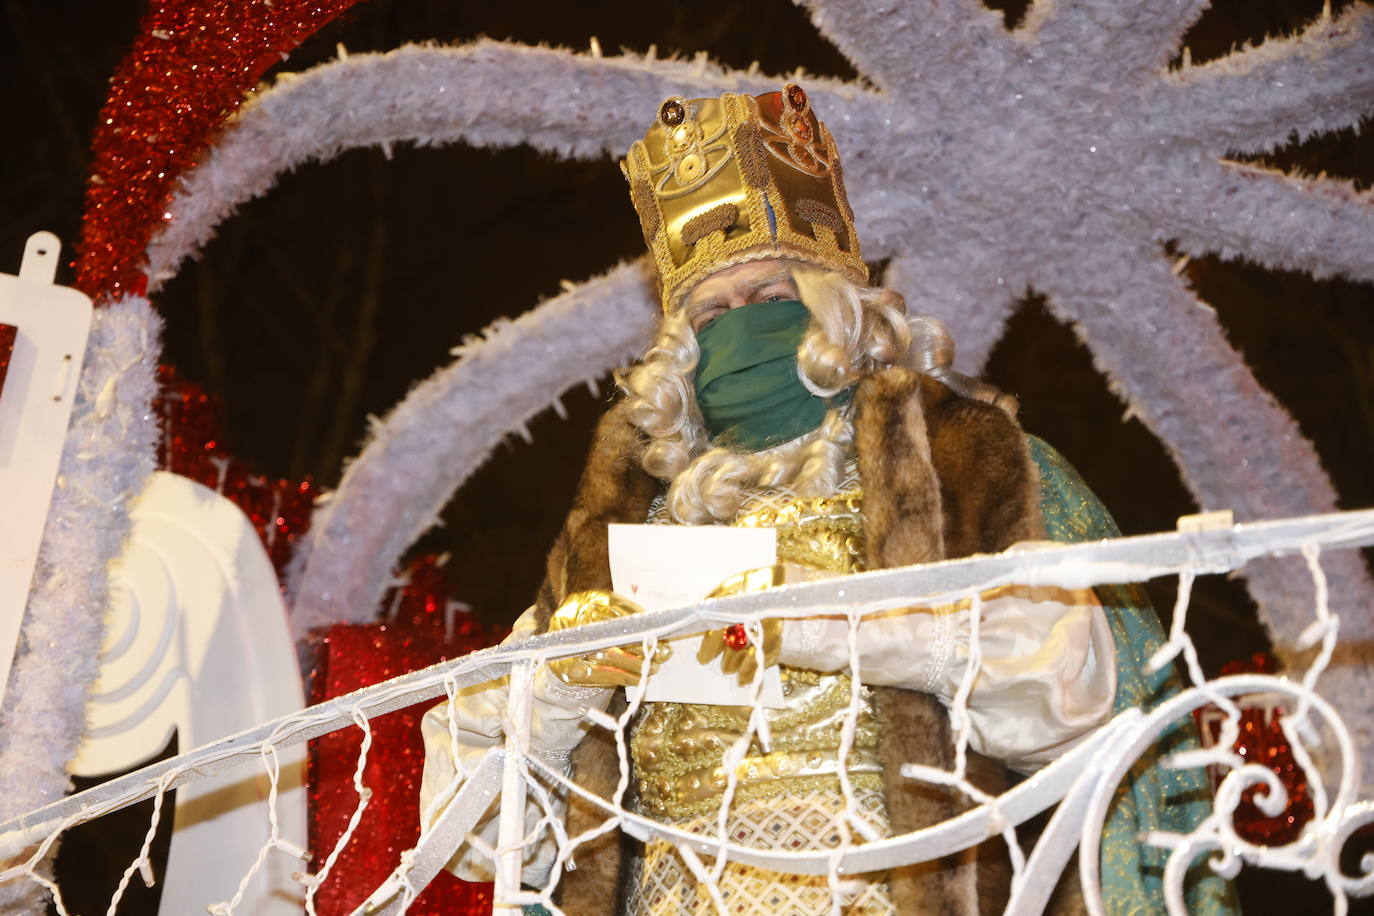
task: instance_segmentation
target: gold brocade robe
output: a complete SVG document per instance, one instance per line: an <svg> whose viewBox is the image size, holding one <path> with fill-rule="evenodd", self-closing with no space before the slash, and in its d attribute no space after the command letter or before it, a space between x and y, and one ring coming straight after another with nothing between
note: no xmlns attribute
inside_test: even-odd
<svg viewBox="0 0 1374 916"><path fill-rule="evenodd" d="M861 840L845 817L847 810L862 819L872 836L885 836L888 827L877 748L878 736L872 691L860 685L856 713L851 719L852 679L847 675L782 668L784 707L767 711L771 745L766 752L755 738L736 769L726 829L732 842L761 848L792 850L836 848L848 837ZM683 829L715 836L729 781L722 764L725 752L748 731L750 708L672 703L648 703L635 725L631 741L640 812ZM822 574L863 572L862 493L858 486L857 467L852 461L838 495L824 499L795 499L774 490L747 499L734 525L778 529L778 562ZM808 914L832 913L832 891L825 876L781 874L739 863L727 863L716 885L729 912ZM715 912L708 887L698 881L671 843L649 841L632 878L627 910L633 916ZM874 916L895 912L884 873L848 878L835 888L847 914ZM846 765L851 805L839 778L842 737L847 724L854 730ZM665 520L660 509L650 521Z"/></svg>

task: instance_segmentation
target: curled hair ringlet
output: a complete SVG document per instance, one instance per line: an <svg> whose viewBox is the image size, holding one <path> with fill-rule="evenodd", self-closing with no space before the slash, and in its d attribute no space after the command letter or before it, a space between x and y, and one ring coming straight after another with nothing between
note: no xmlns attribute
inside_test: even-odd
<svg viewBox="0 0 1374 916"><path fill-rule="evenodd" d="M701 354L687 306L665 316L643 361L616 374L616 382L626 397L630 421L648 437L640 461L646 472L668 483L667 509L679 524L701 524L733 521L748 490L760 487L785 487L800 496L828 496L842 483L845 465L853 450L852 405L829 410L818 428L796 439L752 454L710 444L695 398L694 373ZM955 347L943 323L930 316L906 316L904 298L894 290L860 286L840 274L801 262L785 262L812 319L797 352L799 380L815 395L828 398L874 372L897 364L928 374L962 393L1015 412L1015 400L991 386L951 370Z"/></svg>
<svg viewBox="0 0 1374 916"><path fill-rule="evenodd" d="M911 368L926 373L948 371L952 366L955 355L954 343L944 323L937 318L925 315L915 315L907 319L913 343L913 359L909 364Z"/></svg>

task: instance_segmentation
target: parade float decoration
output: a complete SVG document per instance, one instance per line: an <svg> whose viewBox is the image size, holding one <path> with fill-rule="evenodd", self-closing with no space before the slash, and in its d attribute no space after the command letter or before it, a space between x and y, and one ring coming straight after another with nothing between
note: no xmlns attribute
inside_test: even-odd
<svg viewBox="0 0 1374 916"><path fill-rule="evenodd" d="M1052 314L1075 328L1116 394L1166 446L1200 507L1231 510L1242 525L1029 554L1008 561L1018 574L1080 584L1237 570L1244 576L1290 678L1250 675L1208 684L1192 664L1193 688L1159 709L1120 717L1073 758L1083 780L1062 760L1020 794L934 832L846 850L846 867L926 858L1001 829L1063 798L1044 845L1027 862L1015 907L1030 907L1080 837L1087 843L1121 772L1166 722L1210 702L1237 728L1232 694L1268 691L1285 697L1284 735L1308 778L1315 814L1296 842L1269 848L1237 838L1227 819L1245 787L1264 782L1270 809L1285 796L1276 776L1229 757L1234 734L1185 764L1223 766L1217 818L1195 837L1151 837L1182 861L1214 848L1223 871L1244 861L1321 875L1338 900L1367 891L1369 879L1340 872L1339 848L1368 815L1357 799L1374 766L1374 688L1358 654L1371 638L1369 573L1350 547L1369 542L1366 514L1330 515L1336 496L1310 444L1229 344L1215 313L1187 287L1177 258L1214 254L1312 274L1374 282L1374 200L1345 181L1283 174L1226 158L1267 152L1298 138L1354 126L1374 109L1374 10L1363 4L1202 65L1170 65L1204 1L1159 4L1038 0L1013 30L995 13L965 0L941 0L918 11L877 2L808 2L815 26L854 63L861 80L804 79L852 150L845 177L870 257L891 260L886 282L952 327L966 372L979 369L1026 289L1042 293ZM637 138L642 115L668 96L767 91L780 80L695 59L545 49L493 41L350 56L252 88L272 63L351 4L191 0L158 5L114 81L99 130L78 284L98 305L0 724L5 854L26 856L5 878L36 877L61 827L241 759L269 760L277 747L335 730L508 670L518 685L531 662L609 644L610 629L489 650L290 715L62 802L66 766L76 753L110 600L108 567L125 550L132 506L155 466L156 292L244 201L268 192L282 173L355 147L464 142L490 148L526 144L557 155L610 160ZM638 354L655 314L645 266L628 262L577 285L468 343L383 419L298 543L288 597L296 637L336 624L370 622L405 551L494 446L573 387ZM630 635L650 638L817 606L845 608L855 622L889 602L967 593L1012 571L994 558L865 576L866 585L808 585L782 610L735 599L646 617ZM520 800L532 766L516 729L377 897L383 907L409 901L486 792ZM608 830L663 831L604 798ZM1169 653L1190 659L1183 586ZM502 907L523 900L507 866L496 890ZM1321 768L1311 758L1314 721L1327 731ZM756 853L708 842L699 852L748 858ZM801 857L775 864L798 870L839 867ZM2 891L21 900L33 883L12 879ZM258 862L292 844L274 833ZM1087 889L1096 889L1091 855L1080 857Z"/></svg>

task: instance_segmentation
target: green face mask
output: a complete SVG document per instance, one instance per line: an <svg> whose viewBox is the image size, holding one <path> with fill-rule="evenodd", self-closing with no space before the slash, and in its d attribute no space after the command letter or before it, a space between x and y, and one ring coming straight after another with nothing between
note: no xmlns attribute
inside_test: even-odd
<svg viewBox="0 0 1374 916"><path fill-rule="evenodd" d="M817 397L805 388L798 375L797 351L811 318L805 306L795 299L751 304L725 312L696 334L701 354L695 377L696 398L710 436L722 444L753 452L793 439L818 427L831 405L848 402L849 390L829 399Z"/></svg>

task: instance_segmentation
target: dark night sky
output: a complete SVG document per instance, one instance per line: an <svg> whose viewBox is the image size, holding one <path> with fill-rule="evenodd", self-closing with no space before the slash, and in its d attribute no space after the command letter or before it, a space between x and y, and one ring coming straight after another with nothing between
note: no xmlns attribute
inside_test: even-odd
<svg viewBox="0 0 1374 916"><path fill-rule="evenodd" d="M305 167L225 224L198 264L185 268L156 301L168 323L165 360L223 399L233 451L273 477L311 474L326 487L337 481L342 460L357 452L369 414L384 415L414 383L449 361L448 349L498 316L520 314L559 289L560 280L585 278L642 251L642 239L613 162L558 162L524 148L496 151L448 148L352 151L327 164ZM140 0L5 0L0 6L0 120L0 270L16 271L25 236L39 229L54 230L69 244L77 238L90 135L109 75L132 38L143 4ZM584 48L595 35L608 53L619 47L708 54L732 66L853 77L852 69L787 0L737 2L461 3L450 0L372 0L307 43L283 66L300 70L332 57L340 42L353 52L390 49L406 41L464 42L480 35ZM1328 467L1346 509L1374 504L1374 287L1200 259L1188 266L1188 279L1213 306L1262 383L1291 410ZM1071 332L1030 299L986 369L989 380L1020 397L1024 425L1057 445L1112 508L1127 534L1172 529L1178 515L1196 511L1164 450L1112 395ZM532 596L542 555L562 518L600 400L580 390L567 397L568 421L546 415L533 424L534 444L511 442L458 493L437 529L416 548L450 551L458 595L490 621L510 621ZM1221 0L1185 38L1195 62L1219 56L1238 44L1293 30L1320 12L1321 0ZM1264 636L1241 585L1211 577L1195 589L1193 627L1209 669L1265 646ZM1374 130L1296 143L1270 161L1369 183L1374 179ZM1171 606L1172 583L1151 587L1158 607ZM1013 0L1001 7L1015 21L1024 7Z"/></svg>

